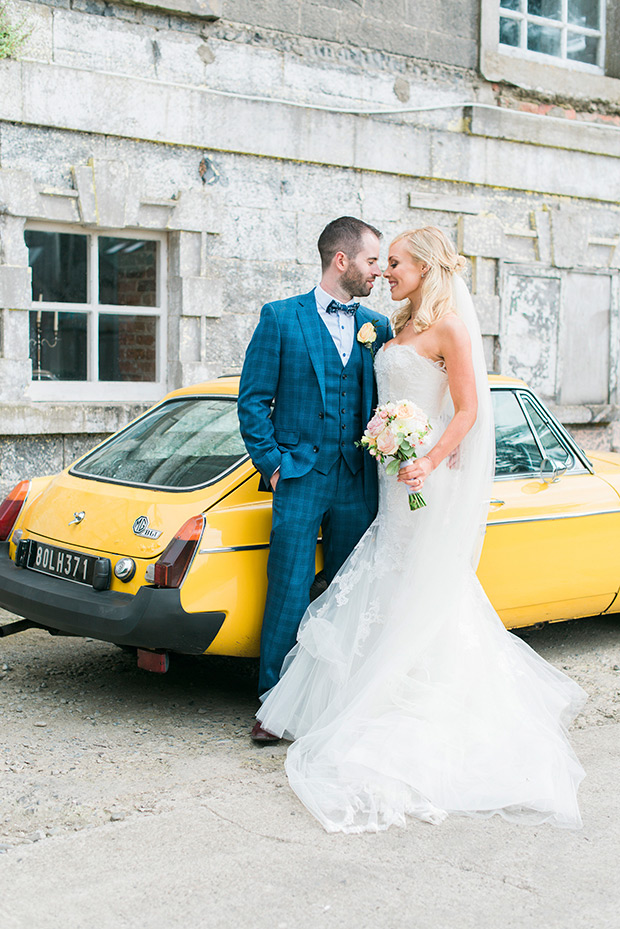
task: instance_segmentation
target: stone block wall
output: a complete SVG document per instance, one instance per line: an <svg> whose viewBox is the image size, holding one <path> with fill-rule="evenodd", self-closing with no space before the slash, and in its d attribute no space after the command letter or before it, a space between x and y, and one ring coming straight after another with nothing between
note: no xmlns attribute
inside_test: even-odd
<svg viewBox="0 0 620 929"><path fill-rule="evenodd" d="M586 440L619 447L617 400L620 236L619 108L610 100L576 102L485 80L477 70L481 5L475 0L293 0L284 4L273 0L177 0L164 4L94 0L11 0L11 9L33 27L21 61L0 61L0 306L0 402L3 406L1 490L20 469L43 468L43 451L54 464L66 463L79 436L93 442L144 406L129 382L124 405L75 399L61 404L32 397L28 313L33 304L24 229L34 222L53 228L131 235L158 233L167 246L165 387L170 389L238 369L263 301L312 288L319 274L316 238L327 221L344 212L360 216L383 230L386 243L402 229L430 223L442 226L470 259L468 274L485 337L489 367L525 377ZM584 295L598 303L583 308L597 334L592 356L606 351L607 391L578 371L565 320L580 324L573 304ZM389 315L392 309L387 288L377 288L371 306Z"/></svg>

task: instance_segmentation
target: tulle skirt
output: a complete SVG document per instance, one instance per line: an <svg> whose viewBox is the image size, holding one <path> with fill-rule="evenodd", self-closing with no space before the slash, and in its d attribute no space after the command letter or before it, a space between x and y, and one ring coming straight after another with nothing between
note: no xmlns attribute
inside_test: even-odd
<svg viewBox="0 0 620 929"><path fill-rule="evenodd" d="M584 772L567 739L567 728L586 700L585 691L504 628L454 537L431 502L446 499L448 472L444 467L425 486L429 507L412 513L407 508L402 485L394 492L402 494L398 520L378 516L326 592L309 607L300 627L297 645L287 657L279 683L267 695L257 715L265 729L294 741L287 753L286 769L290 784L308 810L331 832L379 831L395 824L404 825L407 815L438 824L450 813L487 817L497 813L509 821L577 828L581 823L576 793Z"/></svg>

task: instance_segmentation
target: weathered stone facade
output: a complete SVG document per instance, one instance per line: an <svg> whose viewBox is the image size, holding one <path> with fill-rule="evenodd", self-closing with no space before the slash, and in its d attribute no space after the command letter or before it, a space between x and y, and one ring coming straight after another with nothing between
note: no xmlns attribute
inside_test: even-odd
<svg viewBox="0 0 620 929"><path fill-rule="evenodd" d="M497 49L497 0L240 0L126 0L122 3L93 0L11 1L11 15L26 19L32 31L19 60L0 60L0 484L3 490L22 476L54 471L143 408L147 395L129 381L120 400L75 391L46 398L44 382L33 385L28 320L33 307L25 228L38 223L49 229L121 235L159 234L166 247L163 358L159 392L238 368L263 301L312 288L317 276L316 238L326 221L343 212L358 215L383 229L386 241L401 229L432 223L442 226L471 260L471 283L483 327L491 368L525 377L585 443L620 448L620 420L618 415L620 219L620 13L608 2L606 73L570 69L554 61L519 61ZM390 313L389 292L380 288L371 305Z"/></svg>

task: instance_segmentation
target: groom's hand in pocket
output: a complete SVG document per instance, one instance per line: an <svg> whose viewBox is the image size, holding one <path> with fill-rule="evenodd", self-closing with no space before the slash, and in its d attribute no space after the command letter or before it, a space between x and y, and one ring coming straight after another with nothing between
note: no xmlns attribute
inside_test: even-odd
<svg viewBox="0 0 620 929"><path fill-rule="evenodd" d="M280 475L279 467L274 473L271 478L270 482L272 490L273 491L275 491Z"/></svg>

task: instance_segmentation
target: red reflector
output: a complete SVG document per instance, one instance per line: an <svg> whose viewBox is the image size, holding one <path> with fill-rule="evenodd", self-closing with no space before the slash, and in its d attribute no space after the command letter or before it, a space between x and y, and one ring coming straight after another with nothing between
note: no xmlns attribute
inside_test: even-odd
<svg viewBox="0 0 620 929"><path fill-rule="evenodd" d="M139 668L156 673L167 673L169 666L169 657L167 652L161 653L138 648L137 651L137 663Z"/></svg>
<svg viewBox="0 0 620 929"><path fill-rule="evenodd" d="M202 535L205 523L205 517L201 515L190 518L186 521L170 542L154 566L154 582L156 586L172 588L179 587L184 577Z"/></svg>
<svg viewBox="0 0 620 929"><path fill-rule="evenodd" d="M0 541L5 541L9 536L24 503L30 486L30 481L25 480L17 484L10 492L0 506Z"/></svg>

